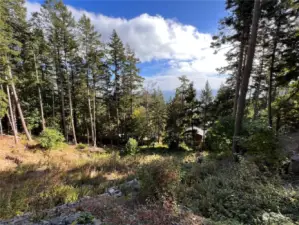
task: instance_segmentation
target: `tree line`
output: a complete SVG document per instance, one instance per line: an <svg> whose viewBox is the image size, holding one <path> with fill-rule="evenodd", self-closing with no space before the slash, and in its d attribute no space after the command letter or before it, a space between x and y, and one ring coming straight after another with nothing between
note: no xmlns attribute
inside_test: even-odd
<svg viewBox="0 0 299 225"><path fill-rule="evenodd" d="M0 3L1 16L0 21L0 52L1 60L0 75L1 133L13 133L17 142L17 133L23 130L30 141L32 133L37 134L47 127L56 128L62 132L66 140L75 144L79 142L87 142L95 146L100 142L116 144L128 137L134 137L141 139L146 136L155 137L161 135L163 127L165 104L161 90L149 84L147 88L143 88L144 79L139 75L138 60L130 46L123 43L114 29L108 43L101 43L100 38L101 34L96 31L89 18L84 14L77 22L62 1L46 0L42 6L40 12L33 13L30 20L26 21L26 11L23 0L5 0Z"/></svg>

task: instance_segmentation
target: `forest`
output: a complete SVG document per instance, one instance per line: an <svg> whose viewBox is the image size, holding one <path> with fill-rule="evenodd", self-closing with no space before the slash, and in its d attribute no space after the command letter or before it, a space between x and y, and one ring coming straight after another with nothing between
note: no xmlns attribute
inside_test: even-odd
<svg viewBox="0 0 299 225"><path fill-rule="evenodd" d="M220 20L218 31L210 45L216 54L226 48L226 66L217 69L218 74L227 78L214 96L208 80L201 91L183 73L179 78L180 84L170 99L164 98L163 92L156 83L147 81L140 75L139 60L133 48L122 41L116 30L112 30L109 42L101 42L101 34L95 28L90 18L85 14L77 21L62 0L45 0L40 10L27 18L25 0L0 0L0 141L2 148L0 155L0 216L4 224L18 224L9 219L27 212L33 213L32 220L20 224L45 224L38 222L46 218L45 210L89 196L96 198L112 186L118 187L124 195L120 198L102 199L96 201L108 201L111 207L105 208L93 202L84 203L80 210L85 212L68 224L195 224L299 224L299 102L299 0L226 0L225 4L228 15ZM137 193L129 191L122 185L132 179L141 184Z"/></svg>

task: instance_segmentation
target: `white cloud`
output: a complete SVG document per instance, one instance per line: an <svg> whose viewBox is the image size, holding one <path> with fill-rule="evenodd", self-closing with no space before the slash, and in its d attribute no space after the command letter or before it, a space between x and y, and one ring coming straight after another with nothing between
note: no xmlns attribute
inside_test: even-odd
<svg viewBox="0 0 299 225"><path fill-rule="evenodd" d="M221 78L209 77L209 75L217 75L216 68L225 65L225 61L224 52L214 55L210 45L212 39L212 35L208 33L202 33L198 31L196 27L189 25L182 24L172 19L166 19L159 15L153 16L147 14L143 14L131 19L109 17L101 14L94 13L68 6L74 16L77 20L85 13L91 20L95 27L101 34L104 42L108 41L113 29L117 31L124 43L128 43L136 53L142 62L150 62L154 60L168 60L169 69L162 74L154 74L148 80L157 79L158 83L162 90L168 90L177 87L177 76L185 74L196 84L200 84L204 80L209 79L212 88L218 89L220 84L225 80ZM29 13L39 10L40 4L27 1L26 5Z"/></svg>
<svg viewBox="0 0 299 225"><path fill-rule="evenodd" d="M190 81L193 81L195 89L200 90L204 88L206 81L208 81L210 85L212 90L218 90L220 86L220 85L225 83L225 77L215 76L208 76L203 73L197 73L197 72L192 74L192 73L188 74L184 73ZM181 73L170 73L172 74L164 75L156 75L152 77L147 77L146 79L146 83L155 83L164 91L174 91L180 84L180 82L178 78L183 74Z"/></svg>

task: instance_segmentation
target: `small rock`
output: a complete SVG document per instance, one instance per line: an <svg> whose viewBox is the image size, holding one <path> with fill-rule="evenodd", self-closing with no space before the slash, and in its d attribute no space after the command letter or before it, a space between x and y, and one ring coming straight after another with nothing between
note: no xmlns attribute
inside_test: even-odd
<svg viewBox="0 0 299 225"><path fill-rule="evenodd" d="M112 187L108 189L107 194L108 192L110 196L117 197L121 197L122 196L122 192L116 188L114 187Z"/></svg>
<svg viewBox="0 0 299 225"><path fill-rule="evenodd" d="M96 219L94 221L94 225L101 225L102 223L100 220Z"/></svg>
<svg viewBox="0 0 299 225"><path fill-rule="evenodd" d="M139 182L136 178L132 180L127 182L127 183L124 184L124 187L125 185L128 189L129 188L134 191L139 191L140 189L140 184Z"/></svg>

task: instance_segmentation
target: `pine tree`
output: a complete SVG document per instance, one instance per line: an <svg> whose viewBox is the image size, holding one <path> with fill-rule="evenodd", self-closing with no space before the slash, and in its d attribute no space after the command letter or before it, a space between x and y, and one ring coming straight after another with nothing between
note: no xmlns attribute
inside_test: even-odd
<svg viewBox="0 0 299 225"><path fill-rule="evenodd" d="M124 67L124 73L123 73L121 85L122 85L122 94L123 104L126 109L128 105L129 110L129 115L133 115L134 101L136 99L139 93L137 92L140 91L142 87L144 78L141 77L138 73L139 73L139 69L137 67L137 63L139 63L139 59L135 57L135 53L132 50L129 45L127 45L126 50L126 59Z"/></svg>
<svg viewBox="0 0 299 225"><path fill-rule="evenodd" d="M68 132L67 128L66 119L65 92L67 93L69 109L69 114L72 132L73 140L75 144L77 143L73 112L73 108L71 88L72 84L71 83L72 61L77 48L77 45L74 39L74 35L75 21L71 13L67 8L61 1L57 2L53 0L49 0L44 3L42 10L42 13L47 31L49 35L48 39L51 45L52 50L54 58L55 66L56 73L57 85L59 91L61 102L61 108L62 126L66 140L68 140Z"/></svg>
<svg viewBox="0 0 299 225"><path fill-rule="evenodd" d="M205 88L201 91L200 98L199 100L202 113L202 118L203 136L203 142L204 144L205 132L206 132L209 120L209 116L208 113L212 103L213 99L212 91L208 81L206 81Z"/></svg>
<svg viewBox="0 0 299 225"><path fill-rule="evenodd" d="M23 112L14 81L13 70L14 61L18 60L18 56L20 53L19 49L23 46L20 41L20 38L26 26L25 15L24 1L20 1L12 0L13 1L4 0L1 4L1 20L0 25L4 28L1 31L1 61L5 79L8 81L7 86L7 94L10 95L10 90L9 86L11 86L13 96L24 131L29 141L33 140L32 139L27 127ZM17 142L16 134L16 126L12 124L15 140ZM15 120L12 109L10 112L11 117L11 121ZM11 99L9 96L9 105L12 105Z"/></svg>
<svg viewBox="0 0 299 225"><path fill-rule="evenodd" d="M111 74L114 79L113 84L113 117L115 118L116 122L117 130L117 134L120 134L120 110L121 88L121 77L123 76L124 72L124 67L126 58L125 55L125 49L122 42L117 33L114 29L111 38L109 44L108 42L109 50L109 59L108 63L110 71Z"/></svg>
<svg viewBox="0 0 299 225"><path fill-rule="evenodd" d="M233 147L233 154L238 153L237 141L236 138L240 135L244 113L246 97L247 92L248 88L249 79L251 74L252 66L255 50L257 34L258 27L261 11L261 1L259 0L255 0L255 2L253 14L251 33L251 37L250 37L246 61L246 63L243 74L240 96L238 100L238 104L236 117L235 124L234 134Z"/></svg>
<svg viewBox="0 0 299 225"><path fill-rule="evenodd" d="M226 17L220 21L221 26L219 35L214 37L214 41L211 46L216 49L221 49L224 44L228 44L233 47L226 53L226 58L228 62L228 66L223 68L219 68L220 73L225 74L228 72L233 74L233 80L235 92L234 99L233 113L233 117L237 116L236 115L238 97L239 99L240 85L242 80L242 76L241 76L245 66L246 55L246 51L248 43L248 38L252 21L251 13L253 8L253 1L241 0L242 1L230 0L226 0L226 9L231 13ZM235 32L225 32L231 29ZM236 53L235 49L239 49Z"/></svg>
<svg viewBox="0 0 299 225"><path fill-rule="evenodd" d="M92 91L90 85L92 79L97 71L92 70L96 65L94 58L96 58L99 50L102 46L100 39L100 35L96 32L94 27L91 23L90 19L84 14L79 21L78 25L79 31L79 36L80 50L84 53L83 57L85 62L86 78L87 93L88 103L89 118L90 122L91 130L93 145L96 146L96 118L95 114L96 110L96 95L95 84ZM93 110L91 103L91 97L93 94Z"/></svg>
<svg viewBox="0 0 299 225"><path fill-rule="evenodd" d="M152 102L150 108L150 117L152 122L151 123L153 127L153 131L154 135L156 141L160 142L161 138L162 135L165 128L166 116L166 106L163 95L162 91L159 89L154 89L153 93L152 94Z"/></svg>

